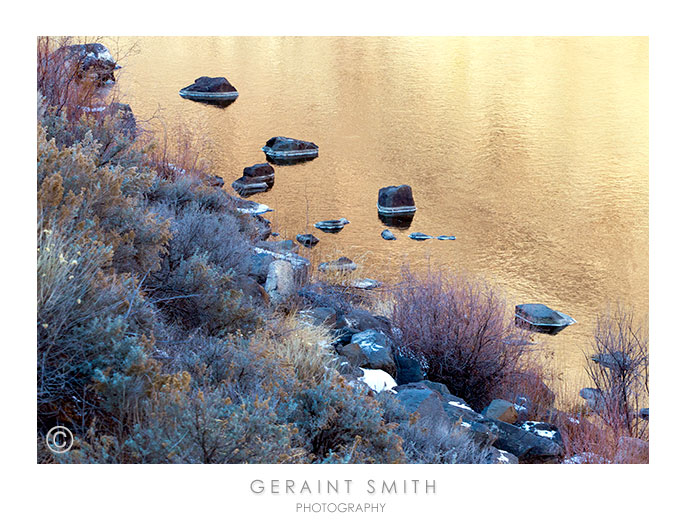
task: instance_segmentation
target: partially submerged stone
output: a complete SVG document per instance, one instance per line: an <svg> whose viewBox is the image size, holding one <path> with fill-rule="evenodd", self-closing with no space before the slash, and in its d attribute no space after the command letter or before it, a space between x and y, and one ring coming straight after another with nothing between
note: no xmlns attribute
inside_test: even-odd
<svg viewBox="0 0 688 529"><path fill-rule="evenodd" d="M183 98L195 101L214 103L229 103L237 99L238 95L237 89L224 77L213 77L203 76L198 78L190 85L181 89L178 94Z"/></svg>
<svg viewBox="0 0 688 529"><path fill-rule="evenodd" d="M342 230L344 226L350 223L346 218L342 218L334 220L329 220L316 222L314 226L319 229L326 232L333 233L337 233Z"/></svg>
<svg viewBox="0 0 688 529"><path fill-rule="evenodd" d="M414 240L423 240L432 239L433 237L424 233L420 232L414 232L409 235L409 239L410 238Z"/></svg>
<svg viewBox="0 0 688 529"><path fill-rule="evenodd" d="M543 304L535 303L517 305L515 309L515 322L517 326L529 329L536 332L554 335L560 332L569 325L576 323L573 318L565 314L550 308Z"/></svg>
<svg viewBox="0 0 688 529"><path fill-rule="evenodd" d="M232 187L242 196L248 196L253 194L268 191L274 184L274 168L270 165L266 163L256 164L252 166L244 168L242 177L232 183Z"/></svg>
<svg viewBox="0 0 688 529"><path fill-rule="evenodd" d="M312 234L298 234L296 237L297 242L298 242L307 248L311 248L318 244L319 240L317 237Z"/></svg>
<svg viewBox="0 0 688 529"><path fill-rule="evenodd" d="M358 267L355 263L346 257L341 257L335 261L320 263L318 269L323 272L334 271L340 272L351 271L355 270Z"/></svg>
<svg viewBox="0 0 688 529"><path fill-rule="evenodd" d="M379 189L377 207L379 213L386 216L405 216L414 215L416 208L411 187L407 185L401 185L399 186L390 186Z"/></svg>
<svg viewBox="0 0 688 529"><path fill-rule="evenodd" d="M319 146L312 142L281 136L277 136L269 139L262 148L263 152L270 158L275 161L288 160L301 160L312 159L318 156L319 152Z"/></svg>
<svg viewBox="0 0 688 529"><path fill-rule="evenodd" d="M381 237L386 240L396 240L396 236L388 229L386 229L381 232Z"/></svg>

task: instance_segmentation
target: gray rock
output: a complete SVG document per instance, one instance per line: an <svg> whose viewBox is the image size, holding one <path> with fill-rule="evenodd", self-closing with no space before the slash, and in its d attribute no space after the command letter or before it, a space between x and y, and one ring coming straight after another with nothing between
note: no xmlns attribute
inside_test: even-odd
<svg viewBox="0 0 688 529"><path fill-rule="evenodd" d="M500 450L494 447L489 447L490 453L489 463L494 464L518 464L519 462L518 458L514 455L510 453L503 450Z"/></svg>
<svg viewBox="0 0 688 529"><path fill-rule="evenodd" d="M269 264L267 277L265 285L265 289L272 303L278 304L283 302L296 293L296 283L294 273L294 269L291 263L285 260L274 260Z"/></svg>
<svg viewBox="0 0 688 529"><path fill-rule="evenodd" d="M90 79L102 85L115 82L114 71L119 68L109 51L103 44L97 43L87 43L67 46L58 49L53 53L55 57L72 64L76 64L77 68L76 72L79 79Z"/></svg>
<svg viewBox="0 0 688 529"><path fill-rule="evenodd" d="M354 343L350 343L340 348L339 349L339 355L344 358L353 366L358 367L365 365L367 360L367 356L363 352L358 344Z"/></svg>
<svg viewBox="0 0 688 529"><path fill-rule="evenodd" d="M351 338L351 344L358 344L361 350L366 357L366 362L360 366L375 369L381 369L389 373L393 376L395 375L395 365L392 353L392 345L390 339L383 333L374 329L370 329L356 334Z"/></svg>
<svg viewBox="0 0 688 529"><path fill-rule="evenodd" d="M534 303L517 305L515 309L515 322L517 326L541 333L554 335L557 334L566 327L577 322L573 318L561 312L551 309L544 304Z"/></svg>
<svg viewBox="0 0 688 529"><path fill-rule="evenodd" d="M407 185L401 185L399 186L390 186L379 189L377 207L379 213L387 216L404 215L413 214L416 210L411 187Z"/></svg>
<svg viewBox="0 0 688 529"><path fill-rule="evenodd" d="M388 229L386 229L381 232L381 237L386 240L395 240L397 239L395 235Z"/></svg>
<svg viewBox="0 0 688 529"><path fill-rule="evenodd" d="M604 406L604 400L603 395L600 389L594 388L582 388L579 393L579 394L586 402L589 407L594 411L601 411Z"/></svg>
<svg viewBox="0 0 688 529"><path fill-rule="evenodd" d="M346 257L341 257L335 261L320 263L318 267L319 271L327 272L331 271L340 272L352 271L356 269L357 265L352 261Z"/></svg>
<svg viewBox="0 0 688 529"><path fill-rule="evenodd" d="M414 240L423 240L432 239L433 237L421 232L412 232L408 237Z"/></svg>

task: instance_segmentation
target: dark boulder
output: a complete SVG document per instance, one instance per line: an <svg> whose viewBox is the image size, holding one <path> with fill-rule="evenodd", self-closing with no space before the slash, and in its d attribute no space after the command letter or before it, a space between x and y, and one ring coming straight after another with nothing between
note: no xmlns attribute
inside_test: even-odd
<svg viewBox="0 0 688 529"><path fill-rule="evenodd" d="M280 136L276 136L268 140L262 149L265 153L267 158L274 163L286 163L304 161L312 159L317 157L319 153L318 145L312 142Z"/></svg>
<svg viewBox="0 0 688 529"><path fill-rule="evenodd" d="M399 215L406 216L415 213L416 209L411 187L407 185L401 185L399 186L390 186L379 189L377 207L379 213L388 216L394 216Z"/></svg>
<svg viewBox="0 0 688 529"><path fill-rule="evenodd" d="M366 364L368 358L363 352L359 344L355 343L350 343L339 348L338 352L340 356L344 357L350 364L354 366L359 367Z"/></svg>
<svg viewBox="0 0 688 529"><path fill-rule="evenodd" d="M374 369L381 369L395 376L395 365L392 353L392 344L390 339L383 333L374 329L370 329L356 334L351 338L351 344L358 344L361 350L366 357L366 362L360 366Z"/></svg>
<svg viewBox="0 0 688 529"><path fill-rule="evenodd" d="M397 354L395 355L396 369L396 380L399 385L402 385L422 381L424 377L421 365L417 360Z"/></svg>
<svg viewBox="0 0 688 529"><path fill-rule="evenodd" d="M213 77L203 76L198 78L190 85L182 89L182 91L189 92L218 93L226 93L235 92L238 90L224 77Z"/></svg>
<svg viewBox="0 0 688 529"><path fill-rule="evenodd" d="M315 246L319 241L317 237L312 234L298 234L296 237L297 242L298 242L307 248L311 248Z"/></svg>
<svg viewBox="0 0 688 529"><path fill-rule="evenodd" d="M354 335L360 332L358 329L353 329L349 327L344 327L336 330L334 334L334 338L332 344L336 346L343 346L348 345L351 341Z"/></svg>
<svg viewBox="0 0 688 529"><path fill-rule="evenodd" d="M232 183L232 187L242 196L248 196L253 194L268 191L274 184L274 168L270 165L266 163L256 164L252 166L244 168L242 177Z"/></svg>

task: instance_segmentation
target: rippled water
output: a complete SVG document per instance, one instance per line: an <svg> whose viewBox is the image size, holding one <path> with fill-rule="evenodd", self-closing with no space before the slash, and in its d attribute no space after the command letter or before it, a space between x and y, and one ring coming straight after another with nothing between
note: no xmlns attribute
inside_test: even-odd
<svg viewBox="0 0 688 529"><path fill-rule="evenodd" d="M645 318L648 308L648 43L646 38L167 38L119 38L121 50L135 43L138 51L124 58L118 86L140 120L155 115L163 119L170 142L181 123L206 142L204 155L229 187L246 166L265 161L261 146L275 134L310 140L320 145L320 157L305 164L277 167L274 189L251 198L277 210L267 215L288 238L307 229L321 239L316 258L345 255L363 260L367 277L391 280L403 263L460 270L486 278L501 287L512 303L542 302L573 316L579 323L554 337L541 337L556 350L556 364L573 386L582 379L583 349L593 331L596 314L617 300L634 306L638 315ZM377 191L381 186L411 184L418 209L410 229L391 242L380 239L382 225L376 213ZM224 109L183 100L177 91L201 75L226 76L241 94L236 102ZM313 222L344 216L352 222L339 234L326 234L312 228ZM412 231L456 235L456 241L412 241L405 236ZM148 125L162 132L157 118Z"/></svg>

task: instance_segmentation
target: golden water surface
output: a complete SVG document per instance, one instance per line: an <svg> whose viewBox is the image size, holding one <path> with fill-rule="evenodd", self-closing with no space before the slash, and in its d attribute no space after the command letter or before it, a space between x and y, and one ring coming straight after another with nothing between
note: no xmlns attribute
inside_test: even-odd
<svg viewBox="0 0 688 529"><path fill-rule="evenodd" d="M648 309L648 47L647 38L339 38L247 37L145 38L112 39L110 46L126 51L135 43L137 50L123 58L118 87L140 121L155 116L147 125L173 142L181 125L205 142L204 155L229 187L246 166L266 161L260 148L271 136L284 135L313 141L320 146L320 158L304 164L277 167L274 189L251 198L277 210L267 214L281 234L290 237L307 229L322 239L317 249L320 256L361 258L366 276L391 281L403 263L459 270L488 279L502 289L511 303L541 302L573 316L579 322L555 337L538 336L555 350L557 368L573 390L583 384L583 351L594 329L596 315L611 301L633 305L638 316L646 317ZM398 241L383 241L376 209L377 191L381 186L411 184L418 209L409 231L396 231ZM184 100L177 91L202 75L227 77L241 94L236 102L224 109ZM352 222L339 234L326 234L312 228L314 221L345 217ZM456 241L414 241L405 236L412 231L456 236Z"/></svg>

